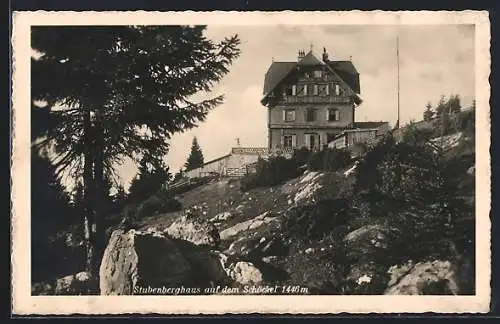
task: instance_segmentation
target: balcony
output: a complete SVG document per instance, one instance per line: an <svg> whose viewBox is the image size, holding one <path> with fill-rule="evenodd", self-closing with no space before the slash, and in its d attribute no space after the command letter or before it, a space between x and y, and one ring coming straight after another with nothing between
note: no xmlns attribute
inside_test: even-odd
<svg viewBox="0 0 500 324"><path fill-rule="evenodd" d="M284 96L282 100L283 103L288 103L292 104L296 103L300 104L319 103L323 103L344 104L348 104L352 102L352 98L345 96Z"/></svg>

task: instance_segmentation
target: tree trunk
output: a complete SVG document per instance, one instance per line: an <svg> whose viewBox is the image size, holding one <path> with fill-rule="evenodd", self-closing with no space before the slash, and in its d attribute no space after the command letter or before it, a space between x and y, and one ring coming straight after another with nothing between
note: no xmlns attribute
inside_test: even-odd
<svg viewBox="0 0 500 324"><path fill-rule="evenodd" d="M92 200L93 200L94 192L93 165L94 161L92 149L92 129L90 117L90 107L85 107L83 121L84 135L83 133L85 150L84 157L84 166L83 181L84 193L83 197L84 203L84 235L86 251L85 270L90 273L92 279L95 278L96 272L92 264L95 255L94 246L94 237L93 230L95 219ZM93 287L88 287L89 293L93 290Z"/></svg>
<svg viewBox="0 0 500 324"><path fill-rule="evenodd" d="M94 207L95 215L93 232L94 238L94 253L92 261L91 259L92 266L96 271L96 277L98 280L98 272L101 260L105 247L105 239L103 221L105 215L104 204L104 198L107 194L104 189L104 161L103 152L104 154L103 132L101 112L99 108L96 111L96 116L94 132L94 181Z"/></svg>

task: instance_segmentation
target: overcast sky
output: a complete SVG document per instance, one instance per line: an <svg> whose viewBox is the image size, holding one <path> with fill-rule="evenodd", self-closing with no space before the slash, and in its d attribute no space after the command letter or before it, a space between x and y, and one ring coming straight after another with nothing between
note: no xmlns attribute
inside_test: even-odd
<svg viewBox="0 0 500 324"><path fill-rule="evenodd" d="M308 51L313 45L313 51L320 59L323 46L328 50L330 60L343 60L351 58L360 75L362 105L356 109L356 121L389 121L393 126L397 118L397 78L396 39L399 32L401 121L403 125L412 119L420 120L425 106L429 100L434 106L442 95L458 94L462 99L462 106L470 105L474 96L474 25L406 26L402 27L392 26L275 26L257 26L207 27L207 36L216 41L236 33L241 37L241 55L232 65L229 72L214 90L214 94L225 93L225 102L210 113L206 121L193 130L173 136L170 142L171 148L166 160L172 172L177 172L186 161L193 137L197 136L206 161L228 154L236 144L236 138L240 139L241 146L251 146L266 147L267 129L266 108L260 104L265 74L273 58L277 61L295 61L299 48ZM126 187L137 170L130 164L125 164L121 169L122 181Z"/></svg>

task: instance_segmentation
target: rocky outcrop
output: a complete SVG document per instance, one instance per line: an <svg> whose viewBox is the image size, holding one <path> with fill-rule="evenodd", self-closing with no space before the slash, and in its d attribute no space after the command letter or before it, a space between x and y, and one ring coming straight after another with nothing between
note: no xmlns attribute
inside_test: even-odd
<svg viewBox="0 0 500 324"><path fill-rule="evenodd" d="M411 262L401 266L394 266L390 268L388 272L391 276L385 295L454 295L459 294L460 290L457 281L455 267L448 261L435 260L435 261L420 262L415 264Z"/></svg>
<svg viewBox="0 0 500 324"><path fill-rule="evenodd" d="M169 226L164 232L173 238L188 241L196 245L204 245L216 248L220 242L220 236L218 230L211 222L205 221L187 214L181 217Z"/></svg>
<svg viewBox="0 0 500 324"><path fill-rule="evenodd" d="M256 217L251 219L237 224L220 232L220 239L225 240L237 235L245 231L249 230L256 229L265 224L273 223L278 221L278 217L269 216L270 212L266 212Z"/></svg>
<svg viewBox="0 0 500 324"><path fill-rule="evenodd" d="M161 288L166 287L207 287L216 283L225 284L228 277L217 255L205 247L196 245L188 241L174 239L159 233L143 233L132 230L125 232L117 229L112 235L104 253L100 269L100 289L101 295L127 295L140 292L141 287Z"/></svg>
<svg viewBox="0 0 500 324"><path fill-rule="evenodd" d="M87 290L89 284L91 279L89 273L85 272L80 272L74 275L70 275L56 279L53 283L44 282L36 283L32 285L32 295L81 295L86 294Z"/></svg>

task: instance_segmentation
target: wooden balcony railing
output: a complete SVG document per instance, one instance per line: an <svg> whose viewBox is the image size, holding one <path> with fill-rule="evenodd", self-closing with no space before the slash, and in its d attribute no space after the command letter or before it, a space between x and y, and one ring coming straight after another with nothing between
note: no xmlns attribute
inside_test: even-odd
<svg viewBox="0 0 500 324"><path fill-rule="evenodd" d="M284 96L282 100L282 102L287 103L351 103L352 101L353 100L349 97L343 96Z"/></svg>

